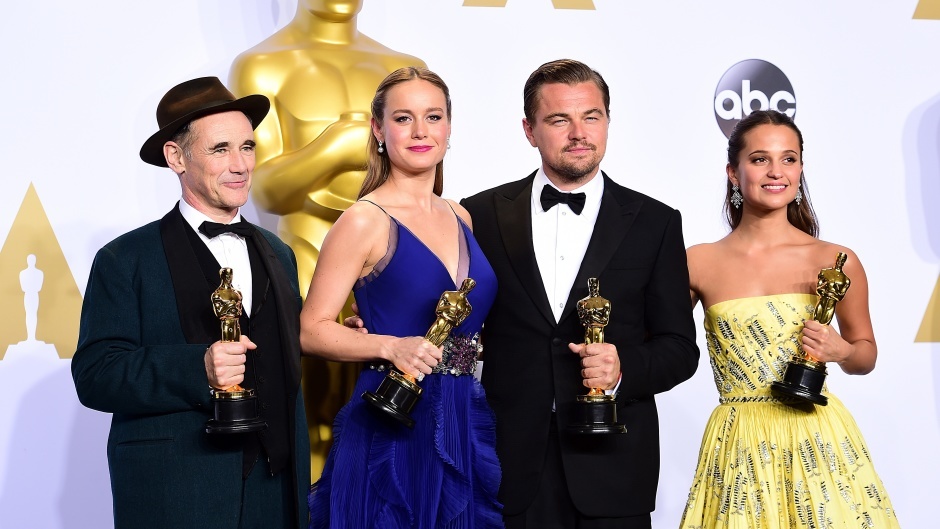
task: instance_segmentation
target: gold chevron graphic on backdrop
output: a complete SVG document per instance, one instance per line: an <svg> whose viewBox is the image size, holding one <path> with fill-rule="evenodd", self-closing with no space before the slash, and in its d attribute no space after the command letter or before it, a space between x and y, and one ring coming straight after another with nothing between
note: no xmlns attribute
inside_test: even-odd
<svg viewBox="0 0 940 529"><path fill-rule="evenodd" d="M555 9L596 10L593 0L551 0ZM464 0L463 6L478 7L505 7L509 0Z"/></svg>
<svg viewBox="0 0 940 529"><path fill-rule="evenodd" d="M72 357L77 343L82 297L33 184L31 182L0 252L0 323L0 361L6 352L7 346L30 340L54 345L59 357L65 359Z"/></svg>
<svg viewBox="0 0 940 529"><path fill-rule="evenodd" d="M922 342L940 342L940 279L939 277L929 302L918 332L915 339L915 343Z"/></svg>
<svg viewBox="0 0 940 529"><path fill-rule="evenodd" d="M913 16L914 19L927 19L940 20L940 0L919 0Z"/></svg>

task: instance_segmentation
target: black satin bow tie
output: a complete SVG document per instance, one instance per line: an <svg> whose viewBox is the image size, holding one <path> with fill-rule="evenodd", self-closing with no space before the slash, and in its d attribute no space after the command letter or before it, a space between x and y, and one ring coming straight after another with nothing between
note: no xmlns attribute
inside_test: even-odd
<svg viewBox="0 0 940 529"><path fill-rule="evenodd" d="M231 233L245 237L251 236L252 232L252 228L250 224L242 219L238 222L230 224L224 224L207 221L202 222L197 230L209 238L213 238L224 233Z"/></svg>
<svg viewBox="0 0 940 529"><path fill-rule="evenodd" d="M585 204L585 193L569 193L561 192L549 185L545 185L542 189L540 197L540 202L544 211L547 211L554 206L560 203L567 204L572 211L578 215L582 212Z"/></svg>

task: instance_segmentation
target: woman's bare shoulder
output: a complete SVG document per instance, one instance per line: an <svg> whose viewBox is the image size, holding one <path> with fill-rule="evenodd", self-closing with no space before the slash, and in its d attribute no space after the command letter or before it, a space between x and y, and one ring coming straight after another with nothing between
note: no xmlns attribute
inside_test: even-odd
<svg viewBox="0 0 940 529"><path fill-rule="evenodd" d="M726 238L714 242L706 243L702 243L691 246L687 249L687 257L691 267L694 260L697 264L702 263L707 264L716 259L722 258L722 256L727 257L730 249Z"/></svg>
<svg viewBox="0 0 940 529"><path fill-rule="evenodd" d="M444 199L454 211L472 231L473 228L472 219L468 211L461 205L457 202L453 200L449 199Z"/></svg>
<svg viewBox="0 0 940 529"><path fill-rule="evenodd" d="M382 231L376 230L377 226L388 224L388 215L375 204L365 201L358 201L349 206L334 223L330 230L331 234L347 237L356 237L362 239L369 239Z"/></svg>

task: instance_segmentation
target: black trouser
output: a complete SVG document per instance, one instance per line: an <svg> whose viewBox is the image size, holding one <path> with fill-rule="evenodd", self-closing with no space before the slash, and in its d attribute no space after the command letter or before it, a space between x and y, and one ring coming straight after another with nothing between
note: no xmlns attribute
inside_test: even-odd
<svg viewBox="0 0 940 529"><path fill-rule="evenodd" d="M521 514L503 517L507 529L651 529L651 518L649 514L619 518L600 518L588 517L580 513L572 502L565 477L555 418L552 418L545 463L538 492L532 504Z"/></svg>

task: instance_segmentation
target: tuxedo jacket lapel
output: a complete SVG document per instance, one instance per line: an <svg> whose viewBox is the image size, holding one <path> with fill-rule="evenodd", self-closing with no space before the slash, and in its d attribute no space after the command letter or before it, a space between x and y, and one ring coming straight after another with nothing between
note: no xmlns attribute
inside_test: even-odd
<svg viewBox="0 0 940 529"><path fill-rule="evenodd" d="M590 277L599 277L620 245L629 230L642 204L640 201L626 202L619 190L607 176L602 173L604 180L604 191L598 215L591 238L559 322L563 321L575 311L578 301L588 294L587 282ZM602 297L604 286L600 284Z"/></svg>
<svg viewBox="0 0 940 529"><path fill-rule="evenodd" d="M274 294L274 300L278 314L278 322L282 338L281 342L283 349L288 381L293 383L288 385L288 394L292 395L299 384L301 375L299 341L291 337L300 337L298 307L291 308L291 304L296 302L298 296L292 289L284 268L266 237L252 224L253 234L248 243L254 245L261 257L261 260L270 279L270 286Z"/></svg>
<svg viewBox="0 0 940 529"><path fill-rule="evenodd" d="M532 227L531 200L533 173L526 185L517 196L511 197L496 195L494 205L500 232L507 255L517 276L539 312L544 317L553 325L556 323L536 261L532 239Z"/></svg>
<svg viewBox="0 0 940 529"><path fill-rule="evenodd" d="M214 337L207 334L207 329L218 328L218 322L212 311L210 298L211 292L207 287L208 283L198 259L191 245L185 230L189 229L177 206L160 220L160 231L170 273L180 321L180 326L188 343L211 343L219 339L219 335Z"/></svg>

